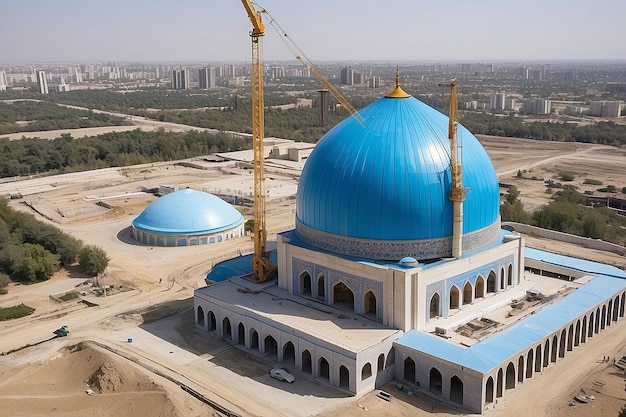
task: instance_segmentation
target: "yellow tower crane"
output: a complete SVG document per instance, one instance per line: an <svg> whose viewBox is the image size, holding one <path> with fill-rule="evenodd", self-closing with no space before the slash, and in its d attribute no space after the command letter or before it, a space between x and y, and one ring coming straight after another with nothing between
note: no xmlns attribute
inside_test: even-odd
<svg viewBox="0 0 626 417"><path fill-rule="evenodd" d="M463 203L467 190L463 188L462 179L462 156L461 147L457 138L458 116L458 108L457 85L453 80L452 82L439 84L439 86L450 86L449 113L448 133L450 144L451 168L451 192L450 199L453 203L453 224L452 247L452 256L456 258L462 256L463 214Z"/></svg>
<svg viewBox="0 0 626 417"><path fill-rule="evenodd" d="M250 32L252 48L252 75L251 79L252 93L252 129L253 151L254 181L254 254L252 266L256 279L260 282L266 281L275 273L276 267L271 264L269 253L266 248L267 240L265 205L264 139L264 102L263 83L262 44L261 40L265 33L265 28L261 16L264 10L256 10L249 0L241 0L254 29Z"/></svg>

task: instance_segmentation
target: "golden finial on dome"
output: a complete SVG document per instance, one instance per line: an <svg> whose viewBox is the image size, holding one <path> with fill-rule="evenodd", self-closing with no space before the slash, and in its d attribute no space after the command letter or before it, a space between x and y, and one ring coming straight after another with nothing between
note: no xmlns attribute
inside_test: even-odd
<svg viewBox="0 0 626 417"><path fill-rule="evenodd" d="M390 98L406 98L411 96L405 92L400 86L400 81L399 70L397 66L396 73L396 86L394 90L392 92L385 96L385 97Z"/></svg>

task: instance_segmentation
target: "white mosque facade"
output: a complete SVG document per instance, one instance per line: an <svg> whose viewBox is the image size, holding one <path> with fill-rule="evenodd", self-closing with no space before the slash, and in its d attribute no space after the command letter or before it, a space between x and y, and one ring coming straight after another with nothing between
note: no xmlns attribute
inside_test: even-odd
<svg viewBox="0 0 626 417"><path fill-rule="evenodd" d="M463 207L462 256L451 257L453 207L450 198L450 152L447 134L448 118L398 88L361 111L365 127L352 117L345 120L321 138L304 166L296 199L296 228L277 237L278 280L264 283L235 278L196 290L194 300L197 325L257 354L285 364L358 396L393 380L479 414L506 391L536 375L624 315L626 275L619 269L563 257L546 259L546 253L527 249L520 235L501 229L499 214L499 187L493 164L476 138L461 125L458 132L462 141L463 183L467 193ZM450 341L445 331L456 326L461 313L473 312L474 319L519 297L527 256L546 270L568 271L571 276L597 275L574 293L484 340Z"/></svg>

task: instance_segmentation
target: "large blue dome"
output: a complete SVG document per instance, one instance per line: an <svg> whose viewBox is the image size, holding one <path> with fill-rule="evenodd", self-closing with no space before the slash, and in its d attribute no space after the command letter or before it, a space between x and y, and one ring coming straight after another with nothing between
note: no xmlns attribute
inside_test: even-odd
<svg viewBox="0 0 626 417"><path fill-rule="evenodd" d="M203 192L190 189L183 189L161 197L149 205L132 223L133 227L142 232L160 235L201 235L210 234L234 228L243 223L243 215L219 197Z"/></svg>
<svg viewBox="0 0 626 417"><path fill-rule="evenodd" d="M365 128L353 117L347 118L327 133L318 143L305 164L299 184L296 203L296 232L303 241L318 247L343 254L371 259L400 259L407 256L423 259L451 256L452 218L450 148L448 136L448 117L400 90L401 95L384 97L358 112L365 120ZM495 170L486 152L475 136L460 124L457 135L462 147L463 187L468 189L464 203L463 250L477 249L492 242L499 237L499 187Z"/></svg>

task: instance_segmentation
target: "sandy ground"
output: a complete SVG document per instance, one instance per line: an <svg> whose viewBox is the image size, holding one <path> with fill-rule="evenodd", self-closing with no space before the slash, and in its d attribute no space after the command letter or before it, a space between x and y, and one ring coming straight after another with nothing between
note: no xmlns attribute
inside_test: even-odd
<svg viewBox="0 0 626 417"><path fill-rule="evenodd" d="M166 183L203 189L219 186L222 180L232 187L232 172L217 164L215 170L196 170L165 163L127 169L34 180L0 186L28 190L24 199L57 220L53 223L87 243L103 247L112 259L107 274L107 283L117 288L105 298L92 295L81 273L58 274L48 282L30 286L14 285L0 299L2 308L23 302L36 308L34 315L0 324L0 351L8 351L51 338L53 329L69 324L70 337L52 340L0 357L0 416L116 416L155 415L181 416L224 415L178 388L181 383L190 386L212 401L241 416L420 416L434 413L442 416L463 415L462 411L434 400L419 390L412 398L395 389L394 383L381 388L394 395L390 403L377 397L375 392L356 398L291 369L298 379L291 386L271 379L267 372L274 364L266 358L256 357L194 327L192 307L193 289L203 285L203 277L217 261L253 250L251 240L245 237L209 247L159 248L133 243L128 232L130 223L155 197L140 190ZM613 416L626 400L623 374L617 373L611 364L597 362L602 356L626 355L626 320L621 320L556 364L507 393L485 413L491 416ZM551 143L502 138L482 139L503 182L514 183L528 200L544 205L549 200L542 181L515 178L518 169L526 170L525 177L537 176L551 178L561 169L584 168L579 178L596 178L619 188L625 186L625 154L603 146ZM294 200L268 201L268 226L274 232L293 228ZM76 288L89 294L81 298L96 305L92 307L75 301L60 303L49 298ZM574 255L581 252L578 247L528 239L533 246L544 245ZM596 398L594 402L573 408L568 405L581 388ZM114 206L107 212L89 212L99 198ZM622 263L623 257L597 252L596 257ZM59 208L77 215L58 218ZM12 205L19 210L32 211L15 200ZM285 183L296 181L285 175Z"/></svg>

